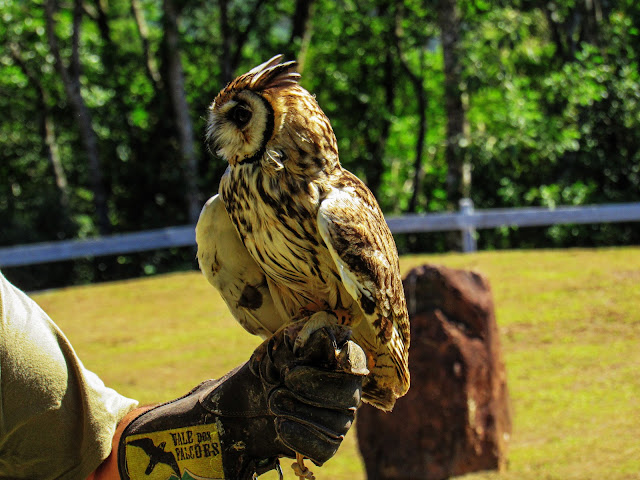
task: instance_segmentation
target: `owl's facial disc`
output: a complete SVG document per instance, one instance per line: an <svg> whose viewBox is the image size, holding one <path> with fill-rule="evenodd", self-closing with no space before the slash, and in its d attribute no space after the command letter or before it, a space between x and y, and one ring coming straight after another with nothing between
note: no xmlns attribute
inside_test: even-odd
<svg viewBox="0 0 640 480"><path fill-rule="evenodd" d="M272 107L264 97L252 91L245 90L238 93L220 105L214 103L211 107L207 132L207 141L212 152L228 161L231 166L242 164L259 162L263 157L267 143L273 134L274 114Z"/></svg>

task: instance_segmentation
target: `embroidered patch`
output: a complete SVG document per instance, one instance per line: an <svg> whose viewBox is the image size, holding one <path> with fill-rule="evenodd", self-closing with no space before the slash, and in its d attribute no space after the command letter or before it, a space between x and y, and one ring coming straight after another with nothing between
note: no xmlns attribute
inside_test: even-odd
<svg viewBox="0 0 640 480"><path fill-rule="evenodd" d="M129 477L133 480L139 479L152 480L217 480L224 479L223 467L220 443L216 424L207 424L152 432L144 434L132 435L126 439L126 461Z"/></svg>

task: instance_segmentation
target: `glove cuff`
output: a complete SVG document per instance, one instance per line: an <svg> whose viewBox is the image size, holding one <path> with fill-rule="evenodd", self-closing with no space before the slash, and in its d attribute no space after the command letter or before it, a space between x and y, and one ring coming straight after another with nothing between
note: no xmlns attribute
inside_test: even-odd
<svg viewBox="0 0 640 480"><path fill-rule="evenodd" d="M277 457L289 451L281 442L276 442L277 437L273 416L268 413L261 383L244 364L219 380L207 380L183 397L147 410L127 425L120 439L118 450L118 465L121 478L125 480L145 479L180 480L188 478L244 480L273 469L278 465ZM255 441L256 435L263 441Z"/></svg>

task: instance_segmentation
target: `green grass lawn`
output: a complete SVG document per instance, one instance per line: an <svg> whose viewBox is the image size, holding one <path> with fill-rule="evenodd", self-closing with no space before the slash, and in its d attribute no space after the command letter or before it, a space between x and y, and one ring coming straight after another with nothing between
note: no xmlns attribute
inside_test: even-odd
<svg viewBox="0 0 640 480"><path fill-rule="evenodd" d="M403 272L425 263L443 264L455 268L473 269L486 275L491 283L501 335L513 408L513 430L509 453L509 469L503 474L483 473L466 476L464 480L639 479L640 471L640 247L590 250L526 251L487 252L468 255L408 256L401 259ZM87 367L99 374L108 385L145 403L174 399L205 378L217 377L246 360L259 341L235 323L219 296L199 273L191 272L123 282L65 289L38 294L33 297L64 330ZM364 480L365 476L352 431L337 456L316 472L319 479ZM286 460L283 464L286 478L294 478ZM275 473L260 478L276 479Z"/></svg>

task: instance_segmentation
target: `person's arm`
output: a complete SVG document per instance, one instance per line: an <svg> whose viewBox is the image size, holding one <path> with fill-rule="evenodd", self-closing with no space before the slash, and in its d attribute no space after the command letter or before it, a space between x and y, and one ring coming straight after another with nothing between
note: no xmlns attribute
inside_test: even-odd
<svg viewBox="0 0 640 480"><path fill-rule="evenodd" d="M361 348L348 339L350 330L337 325L334 329L321 329L311 335L304 347L293 354L296 328L284 329L263 343L253 354L250 361L234 370L220 380L204 382L182 398L151 408L136 409L122 420L114 437L112 454L94 473L90 480L151 478L149 474L156 470L167 477L173 473L180 479L186 470L196 476L242 480L275 468L280 457L295 457L298 452L319 466L334 455L351 425L360 402L363 376L367 373L365 355Z"/></svg>
<svg viewBox="0 0 640 480"><path fill-rule="evenodd" d="M118 470L117 452L122 433L129 424L132 421L147 411L153 408L153 406L144 406L136 408L127 414L120 422L117 427L113 437L111 453L97 469L86 479L89 480L120 480L120 476Z"/></svg>
<svg viewBox="0 0 640 480"><path fill-rule="evenodd" d="M123 417L138 405L137 401L123 396L105 385L97 375L86 368L67 338L47 314L28 296L9 282L0 271L0 402L2 413L0 433L0 478L29 479L57 478L67 480L87 477L108 456L112 446L113 433Z"/></svg>

